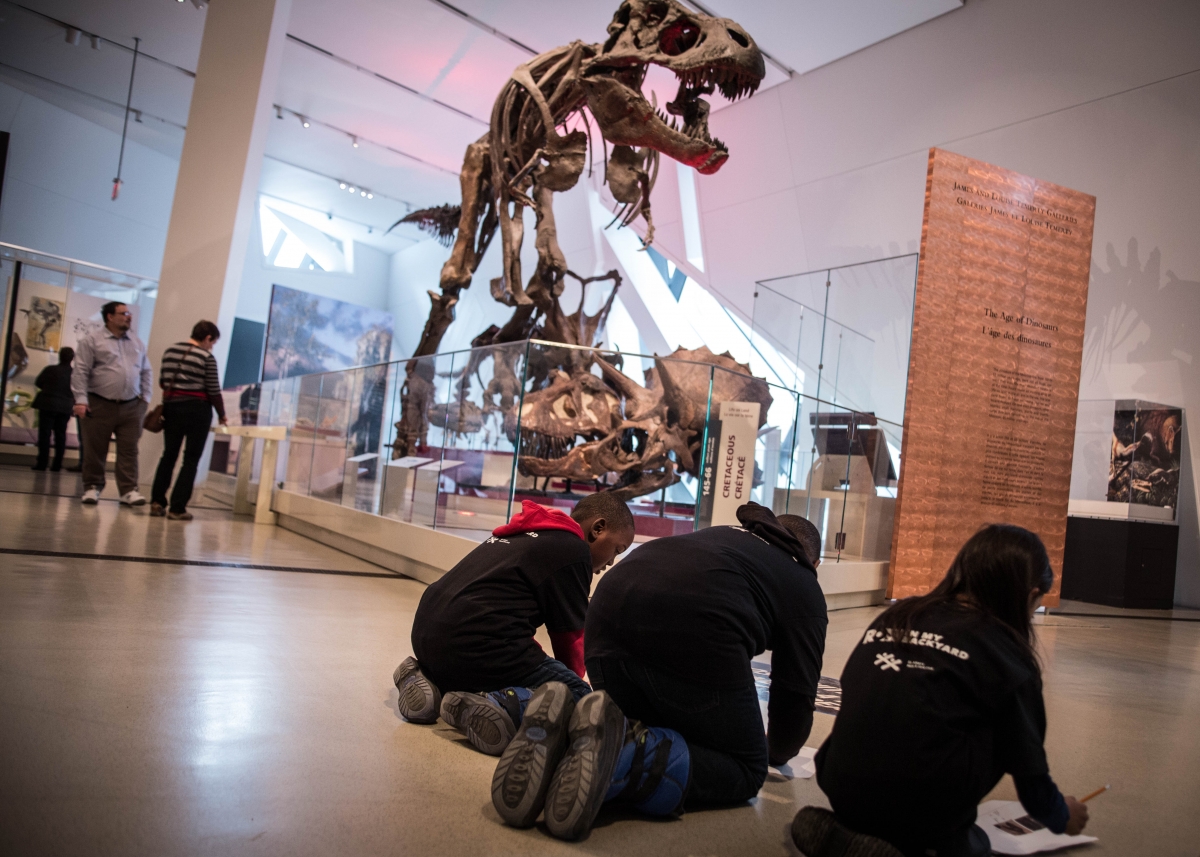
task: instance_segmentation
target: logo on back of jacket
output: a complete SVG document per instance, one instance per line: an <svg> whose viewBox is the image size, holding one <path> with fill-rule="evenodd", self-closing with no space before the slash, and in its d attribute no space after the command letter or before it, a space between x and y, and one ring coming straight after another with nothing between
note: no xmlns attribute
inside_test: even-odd
<svg viewBox="0 0 1200 857"><path fill-rule="evenodd" d="M903 641L905 645L921 646L935 649L965 661L971 657L968 652L945 643L941 634L911 630ZM883 652L876 655L873 665L879 667L882 672L892 671L899 673L903 665L913 669L932 670L934 668L921 661L912 659L906 661L890 652ZM868 629L862 641L863 645L889 643L893 644L897 641L891 629Z"/></svg>

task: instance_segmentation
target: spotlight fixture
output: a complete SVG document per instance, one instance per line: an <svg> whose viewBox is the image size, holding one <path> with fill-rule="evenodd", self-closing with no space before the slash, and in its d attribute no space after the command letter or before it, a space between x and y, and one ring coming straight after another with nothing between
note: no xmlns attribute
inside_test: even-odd
<svg viewBox="0 0 1200 857"><path fill-rule="evenodd" d="M353 194L357 191L356 190L353 186L350 186L348 190L349 190L349 193Z"/></svg>
<svg viewBox="0 0 1200 857"><path fill-rule="evenodd" d="M65 41L73 46L77 46L80 44L82 32L77 28L67 26L65 32Z"/></svg>
<svg viewBox="0 0 1200 857"><path fill-rule="evenodd" d="M367 198L369 199L373 199L373 194L371 193L367 193Z"/></svg>
<svg viewBox="0 0 1200 857"><path fill-rule="evenodd" d="M310 124L309 120L304 116L298 114L298 118L300 122L304 128L309 128Z"/></svg>
<svg viewBox="0 0 1200 857"><path fill-rule="evenodd" d="M347 189L347 185L344 181L339 183L339 188L343 190Z"/></svg>
<svg viewBox="0 0 1200 857"><path fill-rule="evenodd" d="M96 35L90 35L89 37L92 49L95 50L99 50L100 46L100 37Z"/></svg>
<svg viewBox="0 0 1200 857"><path fill-rule="evenodd" d="M366 191L362 191L361 190L360 195L365 198L367 196L367 192Z"/></svg>
<svg viewBox="0 0 1200 857"><path fill-rule="evenodd" d="M358 138L355 136L351 136L352 144L352 148L358 148L359 146Z"/></svg>
<svg viewBox="0 0 1200 857"><path fill-rule="evenodd" d="M276 117L281 120L284 118L281 107L277 105L275 107ZM182 2L182 0L179 1Z"/></svg>

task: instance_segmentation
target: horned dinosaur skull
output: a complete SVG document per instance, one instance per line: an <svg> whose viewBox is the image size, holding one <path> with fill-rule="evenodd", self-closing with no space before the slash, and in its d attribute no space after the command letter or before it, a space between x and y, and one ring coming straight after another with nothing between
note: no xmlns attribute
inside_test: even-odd
<svg viewBox="0 0 1200 857"><path fill-rule="evenodd" d="M709 104L699 96L718 90L731 101L755 91L766 73L763 56L748 33L732 20L693 13L674 0L628 0L621 5L608 28L609 37L599 52L580 67L588 105L606 140L618 146L651 148L707 174L716 172L730 155L724 144L711 136L708 127ZM670 119L645 99L640 89L649 63L674 71L681 84L674 100L665 106Z"/></svg>
<svg viewBox="0 0 1200 857"><path fill-rule="evenodd" d="M608 474L616 474L618 481L611 490L624 501L677 483L680 473L698 474L701 440L711 401L759 402L761 427L773 398L765 381L753 376L748 365L739 363L727 352L718 356L703 346L697 350L678 349L667 359L657 359L644 388L601 358L594 359L604 378L590 374L559 379L547 389L531 395L536 407L521 410L522 448L521 473L541 477L561 477L581 481L607 479ZM591 406L588 418L581 422L578 414L584 386L590 391L593 402L604 401L603 407Z"/></svg>

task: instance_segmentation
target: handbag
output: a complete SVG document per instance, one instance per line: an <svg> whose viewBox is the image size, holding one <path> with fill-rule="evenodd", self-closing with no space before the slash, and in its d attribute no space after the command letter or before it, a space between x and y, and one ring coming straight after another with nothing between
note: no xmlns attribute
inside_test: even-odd
<svg viewBox="0 0 1200 857"><path fill-rule="evenodd" d="M163 414L163 404L161 403L148 411L143 421L143 430L153 433L158 433L162 431L164 427ZM170 385L165 391L164 400L167 394L173 392L177 378L182 367L182 358L179 365L171 380ZM191 353L191 346L189 345L188 350L184 357Z"/></svg>

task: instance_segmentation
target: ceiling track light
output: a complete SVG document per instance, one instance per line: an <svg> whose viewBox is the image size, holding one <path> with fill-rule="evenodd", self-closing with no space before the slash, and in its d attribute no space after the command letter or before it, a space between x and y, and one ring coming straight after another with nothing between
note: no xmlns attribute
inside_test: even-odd
<svg viewBox="0 0 1200 857"><path fill-rule="evenodd" d="M281 107L277 105L275 107L276 117L281 120L284 118Z"/></svg>
<svg viewBox="0 0 1200 857"><path fill-rule="evenodd" d="M309 128L310 124L309 120L303 115L297 114L297 117L301 124L303 128Z"/></svg>
<svg viewBox="0 0 1200 857"><path fill-rule="evenodd" d="M65 41L72 46L77 46L80 44L82 33L78 28L68 26L65 30Z"/></svg>
<svg viewBox="0 0 1200 857"><path fill-rule="evenodd" d="M355 148L359 148L359 142L357 136L351 135L352 147Z"/></svg>
<svg viewBox="0 0 1200 857"><path fill-rule="evenodd" d="M91 46L93 50L99 50L100 46L100 37L96 35L89 35Z"/></svg>

